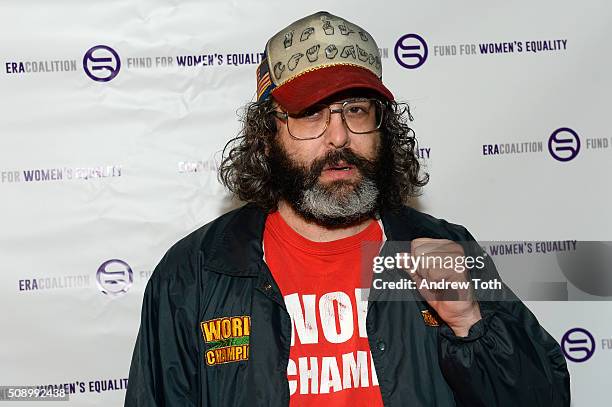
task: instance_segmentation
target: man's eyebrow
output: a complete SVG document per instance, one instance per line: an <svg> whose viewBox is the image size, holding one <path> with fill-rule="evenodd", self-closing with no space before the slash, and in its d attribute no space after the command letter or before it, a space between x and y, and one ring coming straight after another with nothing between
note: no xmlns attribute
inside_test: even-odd
<svg viewBox="0 0 612 407"><path fill-rule="evenodd" d="M318 105L326 105L339 104L343 103L347 101L350 101L362 99L369 99L373 98L366 95L352 95L354 96L349 96L342 98L327 100L324 100L313 105L313 106Z"/></svg>

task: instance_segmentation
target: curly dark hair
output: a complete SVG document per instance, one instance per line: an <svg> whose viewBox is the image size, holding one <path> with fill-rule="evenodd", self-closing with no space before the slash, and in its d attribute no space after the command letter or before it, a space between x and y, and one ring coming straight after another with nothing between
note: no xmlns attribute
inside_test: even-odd
<svg viewBox="0 0 612 407"><path fill-rule="evenodd" d="M269 149L277 132L275 119L270 112L274 107L272 98L263 101L247 103L241 115L242 129L239 134L225 145L218 173L219 181L242 201L255 203L266 211L276 210L281 194L274 184L266 153ZM381 173L379 179L385 180L380 187L379 208L393 210L405 204L409 198L420 195L420 190L429 180L429 173L421 173L421 167L416 154L418 146L414 131L407 124L413 120L409 107L406 103L384 100L385 109L381 129Z"/></svg>

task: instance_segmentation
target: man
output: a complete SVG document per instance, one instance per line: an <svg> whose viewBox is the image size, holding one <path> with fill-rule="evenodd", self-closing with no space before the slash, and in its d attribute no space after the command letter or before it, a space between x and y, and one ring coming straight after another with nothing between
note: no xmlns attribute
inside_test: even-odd
<svg viewBox="0 0 612 407"><path fill-rule="evenodd" d="M320 403L337 406L569 406L569 375L558 345L530 313L505 287L494 299L475 295L472 289L444 291L419 286L396 298L392 292L370 285L379 276L366 272L378 255L399 259L410 253L413 262L394 270L385 262L385 282L398 281L470 281L471 276L437 267L415 266L415 258L437 255L458 259L474 251L473 239L465 228L425 215L403 204L426 183L415 154L415 141L407 124L410 114L383 84L379 49L370 34L355 24L322 11L297 21L268 40L264 60L258 69L258 100L247 107L243 130L220 167L220 180L247 205L220 217L178 242L162 259L146 287L141 324L131 365L125 406L305 406ZM492 281L498 275L490 259L485 257L478 275Z"/></svg>

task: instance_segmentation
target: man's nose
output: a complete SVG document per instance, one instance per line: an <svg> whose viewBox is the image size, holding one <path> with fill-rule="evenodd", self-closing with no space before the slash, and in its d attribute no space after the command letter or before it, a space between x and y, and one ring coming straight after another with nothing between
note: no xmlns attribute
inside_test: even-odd
<svg viewBox="0 0 612 407"><path fill-rule="evenodd" d="M342 118L341 109L332 109L329 124L324 134L327 143L334 146L336 148L340 148L348 146L350 142L350 136L349 131L344 122Z"/></svg>

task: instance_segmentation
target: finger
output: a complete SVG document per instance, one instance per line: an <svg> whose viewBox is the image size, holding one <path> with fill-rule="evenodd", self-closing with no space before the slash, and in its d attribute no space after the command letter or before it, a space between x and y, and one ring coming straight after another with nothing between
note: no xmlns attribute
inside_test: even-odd
<svg viewBox="0 0 612 407"><path fill-rule="evenodd" d="M445 239L418 238L411 241L412 254L423 253L423 254L432 252L439 253L464 253L463 247L457 243L453 241Z"/></svg>

